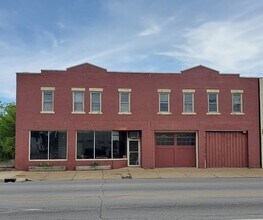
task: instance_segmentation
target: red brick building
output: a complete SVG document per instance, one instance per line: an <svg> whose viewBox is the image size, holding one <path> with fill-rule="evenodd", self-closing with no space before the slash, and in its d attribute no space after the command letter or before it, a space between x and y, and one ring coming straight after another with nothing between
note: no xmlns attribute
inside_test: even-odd
<svg viewBox="0 0 263 220"><path fill-rule="evenodd" d="M27 170L29 166L44 164L64 166L69 170L73 170L78 166L86 166L92 164L109 165L113 168L132 166L139 166L144 168L165 167L260 167L259 116L259 103L258 78L242 78L235 74L221 74L217 71L201 66L186 70L178 74L109 72L105 69L89 64L82 64L62 71L52 70L44 70L39 73L17 73L17 90L16 169Z"/></svg>

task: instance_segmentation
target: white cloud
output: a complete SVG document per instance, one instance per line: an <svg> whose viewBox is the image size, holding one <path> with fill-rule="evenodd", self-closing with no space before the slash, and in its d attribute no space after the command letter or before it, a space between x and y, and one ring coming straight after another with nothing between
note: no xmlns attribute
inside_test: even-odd
<svg viewBox="0 0 263 220"><path fill-rule="evenodd" d="M222 72L235 72L255 76L263 72L263 16L255 16L262 13L263 3L253 4L249 1L242 1L243 5L238 2L230 5L226 0L214 5L210 11L211 5L209 0L201 6L194 4L180 4L172 0L166 4L156 1L114 1L102 2L103 13L99 13L95 20L90 14L92 22L79 22L89 18L74 20L70 11L66 10L45 26L38 18L30 24L24 22L23 17L19 11L11 13L0 9L0 63L1 69L0 76L0 97L15 98L15 72L25 71L38 72L42 69L63 69L84 62L89 62L112 71L130 71L177 72L187 67L202 64ZM100 8L94 8L100 12ZM30 34L26 34L29 28Z"/></svg>
<svg viewBox="0 0 263 220"><path fill-rule="evenodd" d="M161 31L161 28L156 24L152 24L148 27L145 27L147 28L138 34L140 36L145 36L157 34Z"/></svg>
<svg viewBox="0 0 263 220"><path fill-rule="evenodd" d="M55 48L59 46L59 42L55 36L55 35L48 31L43 31L43 35L47 38L48 42L49 40L51 44L51 47Z"/></svg>
<svg viewBox="0 0 263 220"><path fill-rule="evenodd" d="M194 28L185 30L185 32L182 36L182 39L175 44L172 50L159 52L156 54L173 57L182 62L191 63L192 65L201 64L208 65L221 71L240 72L247 74L251 73L255 75L261 66L263 73L263 59L262 61L263 53L263 31L262 16L260 16L243 22L233 21L226 21L208 22Z"/></svg>
<svg viewBox="0 0 263 220"><path fill-rule="evenodd" d="M57 22L56 24L60 29L64 29L65 27L65 25L61 22Z"/></svg>
<svg viewBox="0 0 263 220"><path fill-rule="evenodd" d="M168 17L168 18L165 16L161 18L156 19L158 18L152 19L154 18L145 18L141 19L141 21L144 25L144 30L139 33L138 36L145 36L154 35L158 34L172 22L175 20L175 17L173 16ZM158 19L158 23L157 21Z"/></svg>

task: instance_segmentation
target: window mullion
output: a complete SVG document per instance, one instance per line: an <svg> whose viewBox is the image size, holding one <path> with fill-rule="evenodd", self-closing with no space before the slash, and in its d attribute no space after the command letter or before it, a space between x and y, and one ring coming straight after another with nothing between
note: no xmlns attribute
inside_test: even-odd
<svg viewBox="0 0 263 220"><path fill-rule="evenodd" d="M94 152L93 159L96 159L95 154L96 156L95 151L95 146L96 142L95 135L95 131L93 132L94 138L94 151L93 149Z"/></svg>
<svg viewBox="0 0 263 220"><path fill-rule="evenodd" d="M111 131L111 159L113 159L113 131Z"/></svg>
<svg viewBox="0 0 263 220"><path fill-rule="evenodd" d="M49 155L50 141L50 131L48 131L48 153L47 151L48 155L48 161L50 157Z"/></svg>

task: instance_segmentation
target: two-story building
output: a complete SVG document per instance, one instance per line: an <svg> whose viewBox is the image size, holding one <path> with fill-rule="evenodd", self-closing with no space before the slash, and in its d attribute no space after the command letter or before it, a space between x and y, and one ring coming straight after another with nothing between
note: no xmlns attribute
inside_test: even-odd
<svg viewBox="0 0 263 220"><path fill-rule="evenodd" d="M73 170L78 166L85 166L93 164L109 165L113 168L117 168L129 166L139 166L144 168L167 167L260 167L259 102L259 89L258 78L243 78L236 74L221 74L215 70L200 66L185 70L180 73L146 73L110 72L105 69L87 63L61 70L43 70L39 73L17 73L17 114L16 137L16 169L27 170L29 166L44 164L64 166L69 170Z"/></svg>

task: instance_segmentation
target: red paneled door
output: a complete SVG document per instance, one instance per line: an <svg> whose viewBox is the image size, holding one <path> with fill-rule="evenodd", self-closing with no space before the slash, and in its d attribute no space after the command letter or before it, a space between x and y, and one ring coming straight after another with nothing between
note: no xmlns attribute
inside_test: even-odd
<svg viewBox="0 0 263 220"><path fill-rule="evenodd" d="M248 167L248 160L247 137L247 133L238 131L207 131L206 134L206 158L207 168L228 167Z"/></svg>
<svg viewBox="0 0 263 220"><path fill-rule="evenodd" d="M196 167L196 147L194 146L186 146L182 147L175 146L171 147L156 147L155 154L156 160L155 165L157 168L160 167Z"/></svg>
<svg viewBox="0 0 263 220"><path fill-rule="evenodd" d="M197 137L197 133L193 131L194 132L156 132L155 135L156 142L155 153L155 167L196 167L196 155Z"/></svg>

